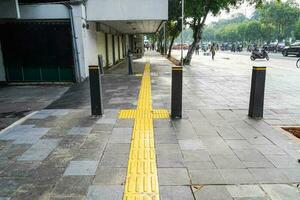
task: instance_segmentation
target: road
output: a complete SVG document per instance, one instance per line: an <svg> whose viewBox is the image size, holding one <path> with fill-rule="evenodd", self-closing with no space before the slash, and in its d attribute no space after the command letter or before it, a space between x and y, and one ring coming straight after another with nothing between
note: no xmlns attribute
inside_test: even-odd
<svg viewBox="0 0 300 200"><path fill-rule="evenodd" d="M202 64L206 66L213 66L215 67L219 65L219 64L226 65L234 66L238 67L265 66L269 68L276 69L277 73L282 73L281 69L282 70L300 73L300 70L296 68L296 62L298 58L299 57L293 56L285 57L280 53L270 53L269 55L270 59L271 60L267 61L264 59L260 59L253 61L250 60L250 53L248 52L231 52L228 51L224 52L217 52L215 57L215 61L211 60L210 56L204 56L202 51L201 53L200 51L200 55L195 55L193 56L192 65L195 63L200 64ZM178 59L180 59L180 50L173 50L172 52L174 57ZM184 55L186 55L186 51L184 51Z"/></svg>
<svg viewBox="0 0 300 200"><path fill-rule="evenodd" d="M282 57L270 55L270 60L259 60L251 61L248 55L244 55L240 53L231 53L217 52L216 55L215 60L212 60L210 56L204 56L202 52L200 55L194 55L190 66L185 66L185 77L193 77L192 84L190 80L185 82L186 86L193 88L200 83L210 90L200 93L207 97L212 93L219 97L223 97L225 99L219 101L219 107L222 108L227 105L234 108L247 109L248 105L252 67L254 66L263 67L267 67L265 107L269 109L294 109L300 107L300 69L296 68L296 57ZM180 59L180 51L173 51L173 57ZM232 104L231 104L234 99L240 99ZM211 98L210 102L214 102ZM230 102L225 105L225 102ZM189 91L192 93L195 91Z"/></svg>
<svg viewBox="0 0 300 200"><path fill-rule="evenodd" d="M276 53L270 52L269 55L270 58L273 59L278 59L289 60L293 60L297 59L297 57L292 55L287 57L284 57L281 52ZM249 52L244 51L242 52L235 52L225 51L221 53L223 53L237 55L245 55L250 57L251 53Z"/></svg>

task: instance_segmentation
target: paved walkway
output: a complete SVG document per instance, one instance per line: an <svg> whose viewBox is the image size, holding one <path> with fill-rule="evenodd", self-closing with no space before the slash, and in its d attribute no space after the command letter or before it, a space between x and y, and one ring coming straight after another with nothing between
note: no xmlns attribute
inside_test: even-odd
<svg viewBox="0 0 300 200"><path fill-rule="evenodd" d="M55 85L41 86L33 86L27 85L29 86L6 86L0 87L0 130L5 128L21 118L25 116L34 111L40 110L44 108L54 100L59 97L68 89L68 85L64 86Z"/></svg>
<svg viewBox="0 0 300 200"><path fill-rule="evenodd" d="M227 71L225 67L195 66L185 67L184 88L184 115L182 120L155 119L153 123L159 193L161 200L263 200L300 200L300 192L296 185L300 182L300 165L297 160L300 156L300 144L299 140L281 130L279 124L295 125L300 125L300 109L299 102L292 98L285 99L291 104L284 104L276 98L266 101L265 119L260 121L252 120L247 117L247 101L249 94L251 70L242 68L242 77L239 69ZM119 111L123 109L135 109L138 104L138 94L141 83L141 75L131 76L126 75L125 63L104 75L105 116L99 119L90 116L88 93L88 84L79 88L72 88L47 109L39 111L20 124L0 133L0 199L46 199L56 200L60 199L117 200L122 199L126 182L127 169L134 124L134 119L119 119ZM152 53L150 60L151 65L152 101L153 109L169 109L171 64L159 55ZM143 71L146 58L135 61L134 70L140 75ZM278 94L278 88L270 87L267 92L267 99L274 89ZM282 84L279 90L284 91L286 84ZM83 98L77 101L73 98Z"/></svg>

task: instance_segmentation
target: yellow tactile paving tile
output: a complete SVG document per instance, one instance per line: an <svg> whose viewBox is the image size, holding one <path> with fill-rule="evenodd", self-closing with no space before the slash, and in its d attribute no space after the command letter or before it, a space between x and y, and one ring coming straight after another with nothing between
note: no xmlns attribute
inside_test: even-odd
<svg viewBox="0 0 300 200"><path fill-rule="evenodd" d="M144 71L138 101L137 110L121 110L119 114L119 119L135 119L130 149L127 173L124 195L122 200L159 200L159 191L157 173L156 158L154 140L154 135L153 120L162 118L163 119L169 118L169 114L167 110L162 109L154 110L152 108L151 83L150 70L150 64L146 63Z"/></svg>

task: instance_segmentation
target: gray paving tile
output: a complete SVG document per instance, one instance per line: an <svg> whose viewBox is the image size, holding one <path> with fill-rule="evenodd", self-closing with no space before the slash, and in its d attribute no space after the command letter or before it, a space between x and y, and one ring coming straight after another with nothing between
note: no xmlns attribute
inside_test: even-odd
<svg viewBox="0 0 300 200"><path fill-rule="evenodd" d="M71 135L86 135L90 133L92 129L93 128L87 127L74 127L68 131L68 134Z"/></svg>
<svg viewBox="0 0 300 200"><path fill-rule="evenodd" d="M264 144L268 145L272 144L270 140L269 140L263 136L259 136L255 137L250 137L245 139L251 144L254 145L266 145Z"/></svg>
<svg viewBox="0 0 300 200"><path fill-rule="evenodd" d="M300 172L299 168L292 169L288 168L289 169L282 169L282 172L285 173L283 174L287 176L289 180L295 183L300 183L300 175L299 171Z"/></svg>
<svg viewBox="0 0 300 200"><path fill-rule="evenodd" d="M229 140L231 139L235 140L244 139L235 129L228 127L220 127L222 128L218 128L218 130L217 130L220 135L223 139Z"/></svg>
<svg viewBox="0 0 300 200"><path fill-rule="evenodd" d="M282 170L274 168L254 168L248 170L253 174L255 178L258 183L289 183L290 181L286 175L282 172Z"/></svg>
<svg viewBox="0 0 300 200"><path fill-rule="evenodd" d="M195 189L193 189L194 195L196 200L232 200L232 198L230 194L227 190L225 186L211 185L204 185L204 186L197 190Z"/></svg>
<svg viewBox="0 0 300 200"><path fill-rule="evenodd" d="M125 181L127 170L126 168L119 168L105 167L99 166L96 172L96 175L94 179L93 184L100 185L98 184L109 185L124 185L125 183Z"/></svg>
<svg viewBox="0 0 300 200"><path fill-rule="evenodd" d="M234 151L237 156L242 162L243 164L249 168L270 168L274 167L268 159L259 152L258 151L253 149L254 150L234 150Z"/></svg>
<svg viewBox="0 0 300 200"><path fill-rule="evenodd" d="M211 155L211 157L217 168L222 169L235 169L246 168L246 166L240 161L236 155Z"/></svg>
<svg viewBox="0 0 300 200"><path fill-rule="evenodd" d="M44 140L40 140L25 152L16 160L23 161L41 161L47 158L50 153L57 147L60 140L54 139L42 139Z"/></svg>
<svg viewBox="0 0 300 200"><path fill-rule="evenodd" d="M109 143L131 143L132 134L112 134L109 139Z"/></svg>
<svg viewBox="0 0 300 200"><path fill-rule="evenodd" d="M116 118L107 118L106 116L101 118L95 123L100 124L114 124L118 121L117 120Z"/></svg>
<svg viewBox="0 0 300 200"><path fill-rule="evenodd" d="M53 196L78 196L82 195L82 196L86 195L89 185L91 184L92 178L91 176L64 176L58 181L52 193Z"/></svg>
<svg viewBox="0 0 300 200"><path fill-rule="evenodd" d="M127 167L128 159L129 155L127 154L123 154L107 153L105 152L100 162L101 167L102 166L113 167Z"/></svg>
<svg viewBox="0 0 300 200"><path fill-rule="evenodd" d="M87 196L87 200L97 200L101 199L106 200L118 200L122 199L123 196L124 186L114 185L110 186L98 185L91 185L88 190Z"/></svg>
<svg viewBox="0 0 300 200"><path fill-rule="evenodd" d="M296 188L289 185L279 184L274 185L272 184L265 184L267 185L262 185L262 187L265 191L271 198L273 200L299 200L300 198L300 193L299 189Z"/></svg>
<svg viewBox="0 0 300 200"><path fill-rule="evenodd" d="M159 185L169 185L167 186L176 185L189 185L190 183L190 181L187 170L184 168L158 168L158 175Z"/></svg>
<svg viewBox="0 0 300 200"><path fill-rule="evenodd" d="M154 137L156 145L157 144L178 144L178 142L175 134L156 134L156 131L155 133L155 137Z"/></svg>
<svg viewBox="0 0 300 200"><path fill-rule="evenodd" d="M294 158L290 156L286 155L266 155L267 159L277 168L299 168L300 171L300 165L297 159Z"/></svg>
<svg viewBox="0 0 300 200"><path fill-rule="evenodd" d="M183 150L198 150L205 149L205 148L200 140L178 140L179 145L182 151Z"/></svg>
<svg viewBox="0 0 300 200"><path fill-rule="evenodd" d="M184 166L188 168L188 170L199 169L216 169L216 167L213 162L205 162L191 161L187 161L189 162L184 162Z"/></svg>
<svg viewBox="0 0 300 200"><path fill-rule="evenodd" d="M132 134L133 128L113 128L112 135L127 134Z"/></svg>
<svg viewBox="0 0 300 200"><path fill-rule="evenodd" d="M111 153L122 154L129 154L130 148L130 144L128 143L124 143L126 144L122 143L121 144L119 143L108 143L105 149L105 152L108 153L113 154Z"/></svg>
<svg viewBox="0 0 300 200"><path fill-rule="evenodd" d="M231 195L232 197L237 198L257 197L265 197L266 195L261 189L258 185L227 185L226 187L228 191Z"/></svg>
<svg viewBox="0 0 300 200"><path fill-rule="evenodd" d="M51 113L39 113L39 112L35 114L30 117L29 119L45 119L49 117L50 115L51 117Z"/></svg>
<svg viewBox="0 0 300 200"><path fill-rule="evenodd" d="M159 187L160 193L160 198L163 200L194 200L194 198L190 187L188 186L161 186Z"/></svg>
<svg viewBox="0 0 300 200"><path fill-rule="evenodd" d="M225 181L223 177L219 171L220 170L214 169L204 169L202 170L189 170L189 173L191 178L192 184L225 184Z"/></svg>
<svg viewBox="0 0 300 200"><path fill-rule="evenodd" d="M285 155L286 153L281 149L277 146L275 145L255 145L255 148L259 150L262 154L267 155Z"/></svg>
<svg viewBox="0 0 300 200"><path fill-rule="evenodd" d="M246 141L248 140L225 140L225 142L229 145L231 149L252 149L255 148Z"/></svg>
<svg viewBox="0 0 300 200"><path fill-rule="evenodd" d="M98 164L98 161L71 161L69 165L66 169L64 173L64 176L84 176L95 175Z"/></svg>
<svg viewBox="0 0 300 200"><path fill-rule="evenodd" d="M191 161L200 162L207 161L211 161L209 154L208 155L207 151L203 150L186 150L182 151L182 152L184 160L185 161Z"/></svg>
<svg viewBox="0 0 300 200"><path fill-rule="evenodd" d="M226 184L247 184L256 183L256 181L253 175L246 169L221 169L220 172L224 179Z"/></svg>
<svg viewBox="0 0 300 200"><path fill-rule="evenodd" d="M157 144L155 145L156 147L156 153L159 154L164 154L177 153L181 153L180 149L178 144Z"/></svg>

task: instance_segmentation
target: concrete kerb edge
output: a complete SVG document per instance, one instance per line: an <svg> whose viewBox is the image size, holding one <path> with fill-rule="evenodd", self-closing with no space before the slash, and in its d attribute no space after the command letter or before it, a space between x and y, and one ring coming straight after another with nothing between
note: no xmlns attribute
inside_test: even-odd
<svg viewBox="0 0 300 200"><path fill-rule="evenodd" d="M16 126L17 125L18 125L22 123L35 114L39 112L37 111L35 111L18 120L12 124L0 131L0 135L12 128Z"/></svg>

